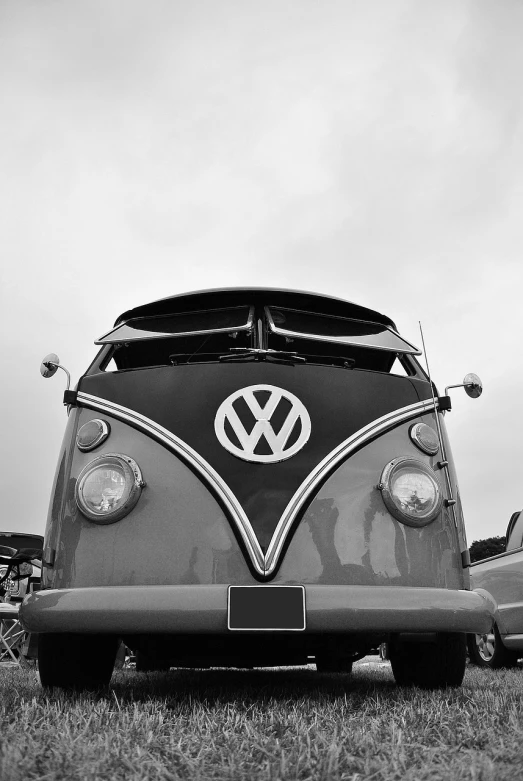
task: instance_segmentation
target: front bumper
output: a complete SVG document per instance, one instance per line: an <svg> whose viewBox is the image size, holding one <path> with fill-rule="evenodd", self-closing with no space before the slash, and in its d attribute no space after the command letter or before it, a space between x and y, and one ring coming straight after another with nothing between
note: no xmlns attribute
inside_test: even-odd
<svg viewBox="0 0 523 781"><path fill-rule="evenodd" d="M227 625L227 585L182 585L178 586L130 586L82 588L33 592L26 597L20 609L20 620L27 630L38 633L74 632L78 633L145 634L230 634ZM483 633L489 630L493 621L495 602L486 592L407 587L305 585L306 633L407 633L452 632Z"/></svg>

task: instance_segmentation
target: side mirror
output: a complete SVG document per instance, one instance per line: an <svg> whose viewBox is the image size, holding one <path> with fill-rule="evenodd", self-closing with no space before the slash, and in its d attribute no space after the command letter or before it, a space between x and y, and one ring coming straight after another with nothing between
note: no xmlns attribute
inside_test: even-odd
<svg viewBox="0 0 523 781"><path fill-rule="evenodd" d="M60 365L60 361L57 355L53 353L49 353L42 361L40 367L40 371L41 375L45 378L49 378L53 376L57 371Z"/></svg>
<svg viewBox="0 0 523 781"><path fill-rule="evenodd" d="M449 389L453 388L464 387L467 394L472 398L477 398L482 394L483 390L482 382L478 375L469 372L464 378L463 382L458 384L447 386L445 389L445 395L448 396Z"/></svg>
<svg viewBox="0 0 523 781"><path fill-rule="evenodd" d="M463 382L458 384L447 386L445 389L445 395L438 398L439 407L441 411L448 411L452 410L451 399L448 392L452 388L464 387L468 396L472 398L477 398L482 394L483 390L482 382L478 375L469 372L464 378Z"/></svg>
<svg viewBox="0 0 523 781"><path fill-rule="evenodd" d="M65 372L67 379L67 391L69 391L70 385L70 373L66 368L60 365L60 360L56 354L52 353L46 356L41 363L40 370L41 375L45 378L50 378L60 369Z"/></svg>
<svg viewBox="0 0 523 781"><path fill-rule="evenodd" d="M465 377L463 381L463 385L468 396L472 398L477 398L481 395L483 391L483 387L482 382L478 375L472 373L468 373Z"/></svg>
<svg viewBox="0 0 523 781"><path fill-rule="evenodd" d="M522 511L517 511L512 514L508 524L507 529L505 534L506 542L505 544L507 545L515 525Z"/></svg>

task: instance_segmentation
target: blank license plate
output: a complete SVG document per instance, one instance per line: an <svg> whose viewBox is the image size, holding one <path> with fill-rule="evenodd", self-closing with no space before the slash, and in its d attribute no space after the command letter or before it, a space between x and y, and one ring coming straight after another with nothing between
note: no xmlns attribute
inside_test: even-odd
<svg viewBox="0 0 523 781"><path fill-rule="evenodd" d="M305 591L303 586L230 586L228 590L228 626L229 630L303 631L305 627Z"/></svg>

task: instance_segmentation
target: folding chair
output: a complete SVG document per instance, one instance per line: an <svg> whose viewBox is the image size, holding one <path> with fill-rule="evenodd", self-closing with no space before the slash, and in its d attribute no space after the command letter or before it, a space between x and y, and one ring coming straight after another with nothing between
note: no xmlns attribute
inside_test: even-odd
<svg viewBox="0 0 523 781"><path fill-rule="evenodd" d="M22 627L18 619L19 606L8 602L0 602L0 662L14 662L16 665L21 666L21 652L26 632Z"/></svg>
<svg viewBox="0 0 523 781"><path fill-rule="evenodd" d="M28 658L34 659L37 637L25 632L19 621L19 603L25 594L39 587L39 577L35 575L33 561L39 570L39 560L41 559L43 538L39 535L0 531L0 662L14 663L19 666L29 666ZM5 602L1 600L6 591L12 596ZM21 588L21 583L27 576L27 587ZM13 584L19 581L18 585L13 590ZM15 593L17 601L11 601ZM24 653L24 641L27 646Z"/></svg>

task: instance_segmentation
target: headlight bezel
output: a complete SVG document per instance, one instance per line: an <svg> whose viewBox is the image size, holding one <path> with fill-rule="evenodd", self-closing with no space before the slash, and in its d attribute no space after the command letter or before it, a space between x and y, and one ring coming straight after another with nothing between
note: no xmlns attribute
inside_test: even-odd
<svg viewBox="0 0 523 781"><path fill-rule="evenodd" d="M404 524L416 528L421 528L433 522L440 513L443 505L443 496L441 486L434 469L428 464L411 456L401 456L393 459L387 464L382 471L378 487L381 492L385 506L392 516ZM396 475L405 471L411 471L415 473L422 474L429 478L434 487L436 497L429 511L421 515L415 516L411 515L399 506L393 491L394 485L393 481Z"/></svg>
<svg viewBox="0 0 523 781"><path fill-rule="evenodd" d="M75 501L80 512L89 520L102 525L109 525L118 521L130 513L138 501L145 483L140 468L134 459L121 453L106 453L98 456L89 462L82 470L78 476L75 487ZM103 469L120 471L124 474L126 496L123 502L114 510L98 512L89 507L83 493L87 480L94 472Z"/></svg>

